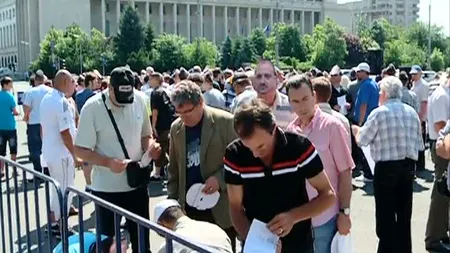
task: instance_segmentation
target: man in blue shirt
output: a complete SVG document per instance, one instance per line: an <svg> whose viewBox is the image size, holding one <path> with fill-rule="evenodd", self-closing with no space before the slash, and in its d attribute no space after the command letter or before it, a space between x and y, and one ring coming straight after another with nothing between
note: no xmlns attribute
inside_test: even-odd
<svg viewBox="0 0 450 253"><path fill-rule="evenodd" d="M1 87L0 94L0 156L6 156L7 143L9 147L11 158L14 162L16 160L17 152L17 140L16 121L14 116L18 116L18 112L16 108L16 102L11 92L13 85L13 80L9 77L5 77L0 80ZM4 174L4 165L0 162L0 177L3 178Z"/></svg>
<svg viewBox="0 0 450 253"><path fill-rule="evenodd" d="M76 95L76 102L78 113L80 113L82 108L87 100L92 96L94 95L93 89L97 88L99 86L98 82L99 82L97 77L98 76L91 72L86 74L82 83L79 82L79 86L81 83L83 87Z"/></svg>
<svg viewBox="0 0 450 253"><path fill-rule="evenodd" d="M358 80L360 80L360 86L359 90L357 94L353 118L354 122L361 126L362 126L367 119L372 110L378 107L379 97L379 88L375 81L369 77L370 71L370 67L367 63L363 62L358 65L356 69Z"/></svg>

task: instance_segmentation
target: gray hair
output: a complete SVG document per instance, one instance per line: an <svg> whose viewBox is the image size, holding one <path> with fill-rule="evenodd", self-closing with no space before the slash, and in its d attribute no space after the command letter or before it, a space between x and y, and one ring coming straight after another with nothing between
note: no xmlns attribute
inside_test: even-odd
<svg viewBox="0 0 450 253"><path fill-rule="evenodd" d="M381 80L380 87L382 91L386 92L387 96L388 99L400 98L402 97L402 93L403 85L401 81L397 77L393 76L388 76Z"/></svg>
<svg viewBox="0 0 450 253"><path fill-rule="evenodd" d="M177 84L175 86L171 93L171 101L174 106L177 107L184 104L191 104L195 106L199 104L202 99L202 93L201 89L197 84L193 82L188 80L184 80Z"/></svg>

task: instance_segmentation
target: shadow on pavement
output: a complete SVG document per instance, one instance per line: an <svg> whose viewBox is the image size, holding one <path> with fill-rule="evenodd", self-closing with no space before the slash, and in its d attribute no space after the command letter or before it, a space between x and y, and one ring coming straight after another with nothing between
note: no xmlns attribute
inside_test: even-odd
<svg viewBox="0 0 450 253"><path fill-rule="evenodd" d="M434 175L433 171L426 169L418 171L417 170L416 174L418 178L423 179L427 182L430 183L434 181Z"/></svg>
<svg viewBox="0 0 450 253"><path fill-rule="evenodd" d="M362 186L358 186L353 184L353 190L355 190L359 189L363 191L365 191L364 192L363 196L373 196L374 194L373 188L373 184L371 183L363 183L363 185Z"/></svg>
<svg viewBox="0 0 450 253"><path fill-rule="evenodd" d="M429 190L430 188L423 186L420 184L416 182L418 181L414 181L413 186L413 192L416 193L420 193L420 192Z"/></svg>
<svg viewBox="0 0 450 253"><path fill-rule="evenodd" d="M161 181L157 181L159 182L150 182L148 187L148 191L149 197L158 197L162 196L167 195L167 190L164 183Z"/></svg>
<svg viewBox="0 0 450 253"><path fill-rule="evenodd" d="M29 236L25 235L20 238L21 248L22 250L19 252L36 253L41 251L39 251L38 236L38 230L36 229L32 231L27 235ZM49 244L49 239L48 235L46 231L47 226L46 224L42 226L41 225L40 232L41 236L40 245L42 251L41 252L52 252L53 248L61 241L52 236L50 239L51 244ZM17 245L18 247L19 240L16 240L14 245L15 249L14 252L18 252ZM27 239L28 237L29 243L28 245Z"/></svg>

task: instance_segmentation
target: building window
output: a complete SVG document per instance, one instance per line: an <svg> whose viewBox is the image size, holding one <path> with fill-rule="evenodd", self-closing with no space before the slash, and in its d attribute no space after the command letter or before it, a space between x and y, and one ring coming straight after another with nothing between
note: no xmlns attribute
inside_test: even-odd
<svg viewBox="0 0 450 253"><path fill-rule="evenodd" d="M124 6L121 2L120 7L120 12L123 12Z"/></svg>
<svg viewBox="0 0 450 253"><path fill-rule="evenodd" d="M106 8L106 12L110 12L110 7L109 3L106 3L105 10Z"/></svg>
<svg viewBox="0 0 450 253"><path fill-rule="evenodd" d="M110 36L110 22L109 20L105 20L105 36L108 37Z"/></svg>
<svg viewBox="0 0 450 253"><path fill-rule="evenodd" d="M152 6L153 5L149 4L149 11L148 9L150 15L151 13L152 15Z"/></svg>
<svg viewBox="0 0 450 253"><path fill-rule="evenodd" d="M15 8L13 8L12 13L13 14L13 18L15 18L16 17Z"/></svg>

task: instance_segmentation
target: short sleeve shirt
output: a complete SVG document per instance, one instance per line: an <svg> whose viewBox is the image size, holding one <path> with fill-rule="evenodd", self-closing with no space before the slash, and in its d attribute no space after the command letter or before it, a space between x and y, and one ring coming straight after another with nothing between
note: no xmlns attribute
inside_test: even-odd
<svg viewBox="0 0 450 253"><path fill-rule="evenodd" d="M93 150L102 155L109 157L121 159L126 159L118 141L117 136L107 112L101 94L105 94L107 107L111 110L123 139L131 160L138 161L142 158L143 152L141 148L141 138L151 136L151 129L146 102L142 93L138 92L134 92L134 103L118 107L113 105L109 98L109 91L108 89L95 95L87 101L81 111L78 131L75 142L76 146ZM93 165L92 178L92 188L94 191L107 192L128 192L134 190L127 184L127 176L125 170L121 173L114 173L108 168L96 165Z"/></svg>
<svg viewBox="0 0 450 253"><path fill-rule="evenodd" d="M28 124L40 124L40 105L43 98L48 92L52 91L52 88L49 87L42 84L32 88L26 92L25 100L24 100L23 104L31 108L31 111L30 111Z"/></svg>
<svg viewBox="0 0 450 253"><path fill-rule="evenodd" d="M40 118L42 130L42 141L43 143L42 150L45 161L49 161L56 157L63 157L72 155L67 149L61 137L60 133L68 129L73 139L76 133L76 129L73 112L70 108L71 106L68 100L63 93L55 89L54 88L51 92L46 94L43 98L40 105ZM60 156L55 156L56 153Z"/></svg>
<svg viewBox="0 0 450 253"><path fill-rule="evenodd" d="M411 90L412 91L417 95L417 98L419 102L419 113L420 111L420 104L423 102L427 102L429 97L429 88L428 84L425 80L421 79L419 81L415 82ZM426 116L427 113L428 112L424 112Z"/></svg>
<svg viewBox="0 0 450 253"><path fill-rule="evenodd" d="M264 165L261 160L253 156L252 151L245 146L240 140L234 140L226 149L224 158L225 176L225 183L233 185L242 185L244 193L243 200L243 207L249 220L257 219L266 223L273 219L276 215L309 202L306 186L306 180L315 176L323 171L323 166L318 154L312 143L305 138L294 133L284 132L278 128L276 135L276 146L272 166L269 168ZM309 252L313 246L313 237L311 229L311 220L306 220L295 224L289 235L281 239L284 252Z"/></svg>
<svg viewBox="0 0 450 253"><path fill-rule="evenodd" d="M4 90L0 90L0 130L16 130L16 121L13 114L13 111L16 106L16 102L13 96L10 92Z"/></svg>
<svg viewBox="0 0 450 253"><path fill-rule="evenodd" d="M435 131L434 124L440 122L447 122L450 118L450 99L449 95L448 90L440 86L439 85L429 98L428 103L427 114L428 128L429 132L429 136L431 140L437 140L439 133Z"/></svg>

